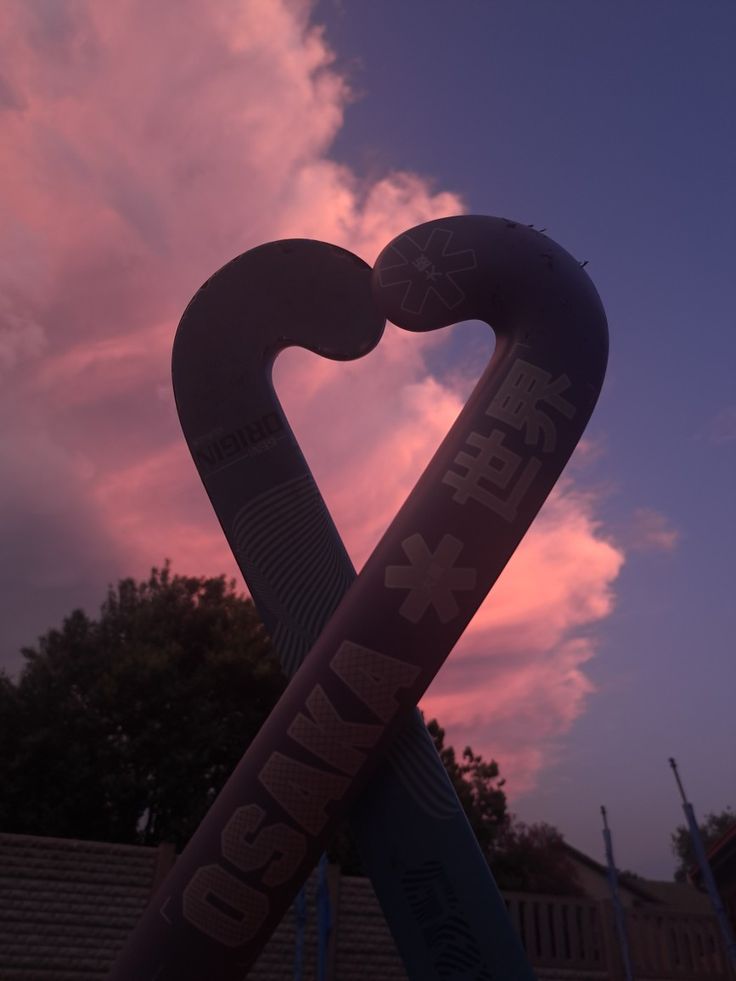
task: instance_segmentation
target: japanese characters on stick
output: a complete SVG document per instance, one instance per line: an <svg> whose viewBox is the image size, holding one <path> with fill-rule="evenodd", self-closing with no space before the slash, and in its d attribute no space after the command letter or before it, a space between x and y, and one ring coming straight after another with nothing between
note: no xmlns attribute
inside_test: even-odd
<svg viewBox="0 0 736 981"><path fill-rule="evenodd" d="M361 573L344 598L171 873L121 958L115 977L167 978L192 976L190 967L206 964L211 978L236 978L252 963L313 865L337 821L354 802L517 545L556 480L586 425L602 383L607 351L605 317L593 285L574 259L543 235L512 222L479 216L463 216L426 223L398 237L380 255L373 274L373 303L366 295L364 314L369 321L376 308L404 328L426 331L468 318L488 320L498 333L495 354L454 426ZM241 432L221 430L217 406L228 398L206 370L199 397L212 406L212 426L193 448L214 465L207 489L214 501L215 478L255 452L276 453L285 422L265 396L256 424L243 418ZM248 585L267 608L279 599L254 560ZM374 344L381 332L346 354L337 335L316 349L330 357L356 356ZM300 329L319 318L319 302L305 319L294 304L294 330L284 342L312 344ZM211 300L210 319L237 324L237 312L226 309L221 295ZM253 325L260 331L270 312L263 299L256 304ZM192 301L183 322L206 300L208 285ZM237 539L238 528L255 527L252 520L222 524ZM270 471L262 488L251 486L248 502L269 491ZM352 256L343 267L348 277L362 267ZM251 407L271 391L268 381L255 394ZM217 275L237 276L235 260ZM299 243L276 243L285 255ZM243 380L242 370L232 365L233 380Z"/></svg>

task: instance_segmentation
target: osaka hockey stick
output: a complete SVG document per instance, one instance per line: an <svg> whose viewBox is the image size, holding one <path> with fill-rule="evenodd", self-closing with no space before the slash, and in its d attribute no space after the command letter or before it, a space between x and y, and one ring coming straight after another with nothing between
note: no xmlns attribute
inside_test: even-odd
<svg viewBox="0 0 736 981"><path fill-rule="evenodd" d="M275 351L289 343L307 341L307 332L294 323L294 304L310 325L309 348L343 358L360 356L376 343L384 325L381 317L364 313L371 269L355 257L350 284L344 284L347 253L322 243L301 241L265 245L242 256L208 281L205 302L192 303L180 326L175 346L173 372L179 413L197 466L262 617L274 639L285 671L292 674L356 575L269 382ZM359 847L410 977L437 979L449 967L489 979L497 969L517 978L532 977L520 944L478 845L418 711L389 753L389 763L362 796L351 817ZM161 952L181 930L197 930L181 917L164 887L157 902L165 907L166 918L152 917L163 938L146 944L161 963ZM269 309L265 321L252 294L266 292ZM318 297L332 297L332 310L320 306L317 318L309 315ZM266 381L271 403L253 401L254 392L262 392ZM223 325L219 310L239 315ZM218 424L212 412L212 392L217 392ZM264 477L268 490L252 495L254 479L262 488ZM189 959L189 972L203 970ZM243 419L261 420L245 426ZM356 309L350 314L347 296Z"/></svg>
<svg viewBox="0 0 736 981"><path fill-rule="evenodd" d="M376 267L375 294L394 320L412 329L432 329L468 316L492 321L499 331L495 355L453 428L208 815L166 884L183 893L183 911L219 935L220 945L237 948L240 968L250 964L312 865L338 817L376 765L377 757L426 687L505 564L564 466L590 415L602 381L606 355L605 320L595 290L569 254L538 234L498 219L460 217L427 224L399 238L382 254ZM209 858L195 870L186 857L203 849Z"/></svg>

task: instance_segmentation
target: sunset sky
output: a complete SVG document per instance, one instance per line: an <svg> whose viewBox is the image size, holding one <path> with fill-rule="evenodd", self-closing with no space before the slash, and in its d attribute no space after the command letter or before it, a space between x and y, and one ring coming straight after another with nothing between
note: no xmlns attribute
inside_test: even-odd
<svg viewBox="0 0 736 981"><path fill-rule="evenodd" d="M21 665L20 651L78 605L95 614L110 582L171 559L175 573L237 574L180 433L169 378L170 347L179 318L197 287L235 254L284 236L317 238L349 248L371 263L390 238L419 221L464 212L504 216L541 228L586 265L608 314L612 355L601 401L564 478L421 704L460 749L466 742L501 765L512 810L526 821L550 821L576 846L602 861L599 804L606 803L619 865L652 877L672 876L669 834L683 818L667 758L674 755L698 815L736 805L735 614L733 563L736 555L736 316L734 312L736 237L736 5L730 0L459 0L175 0L6 0L0 11L0 576L0 664L13 674ZM472 322L429 335L411 335L390 326L377 350L354 364L333 364L301 351L286 351L276 366L277 390L353 559L360 568L448 428L491 354L492 331Z"/></svg>

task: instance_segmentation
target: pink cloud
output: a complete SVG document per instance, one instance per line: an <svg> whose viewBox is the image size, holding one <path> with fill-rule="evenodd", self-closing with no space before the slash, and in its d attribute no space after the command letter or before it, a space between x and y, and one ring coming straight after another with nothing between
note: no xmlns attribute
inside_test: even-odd
<svg viewBox="0 0 736 981"><path fill-rule="evenodd" d="M679 530L672 526L668 518L663 514L651 508L641 508L635 510L633 516L627 542L629 549L639 551L658 551L671 552L676 548L681 537Z"/></svg>
<svg viewBox="0 0 736 981"><path fill-rule="evenodd" d="M622 550L607 540L595 516L596 498L578 493L568 482L554 492L444 667L442 676L431 686L421 705L428 717L437 716L458 745L469 744L501 761L512 795L532 789L538 769L536 752L543 750L546 765L553 759L572 723L584 712L595 689L584 670L597 651L595 628L613 611L614 585L624 560ZM505 761L517 760L511 767Z"/></svg>
<svg viewBox="0 0 736 981"><path fill-rule="evenodd" d="M10 642L30 641L75 605L97 606L109 579L141 574L168 555L181 572L236 575L235 566L193 468L176 420L169 380L170 345L179 318L194 291L219 266L252 246L284 236L315 237L349 247L370 261L398 231L428 218L464 211L463 200L414 173L391 173L371 182L329 158L330 145L341 124L350 93L322 31L310 23L311 4L289 0L185 0L169 6L134 0L108 4L71 0L50 5L18 0L5 5L0 31L0 111L2 118L0 221L9 247L0 265L0 368L7 368L0 417L0 451L6 479L2 539L12 543L12 562L1 573L0 594L13 604ZM580 467L559 487L425 699L424 708L447 725L451 738L497 757L518 790L531 785L548 751L585 707L592 688L584 669L596 650L594 627L610 613L621 557L596 518L597 498L579 491ZM300 351L286 352L276 365L276 387L355 563L361 566L461 408L470 383L465 374L434 376L427 357L445 342L447 332L418 336L389 326L380 347L358 363L334 364ZM336 411L350 398L351 413Z"/></svg>

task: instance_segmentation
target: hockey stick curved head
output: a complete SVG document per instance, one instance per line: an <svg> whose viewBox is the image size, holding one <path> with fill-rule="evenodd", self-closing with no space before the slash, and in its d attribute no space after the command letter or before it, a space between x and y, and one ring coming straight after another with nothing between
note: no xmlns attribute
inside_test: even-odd
<svg viewBox="0 0 736 981"><path fill-rule="evenodd" d="M380 254L374 267L373 294L377 306L392 323L412 331L430 331L467 319L482 319L493 327L497 340L495 362L510 347L549 352L555 360L563 360L568 368L576 362L583 366L592 390L599 391L607 363L608 335L604 311L595 287L578 262L566 250L537 230L507 219L481 215L460 215L429 221L404 232L389 243Z"/></svg>
<svg viewBox="0 0 736 981"><path fill-rule="evenodd" d="M370 298L370 266L349 251L327 243L303 239L289 239L265 244L236 257L207 280L191 300L180 322L174 342L172 368L175 397L182 426L204 480L195 446L214 441L224 461L240 459L248 441L227 438L241 428L254 425L265 415L280 409L269 378L275 356L288 346L299 346L333 360L352 360L367 354L379 341L385 324Z"/></svg>

